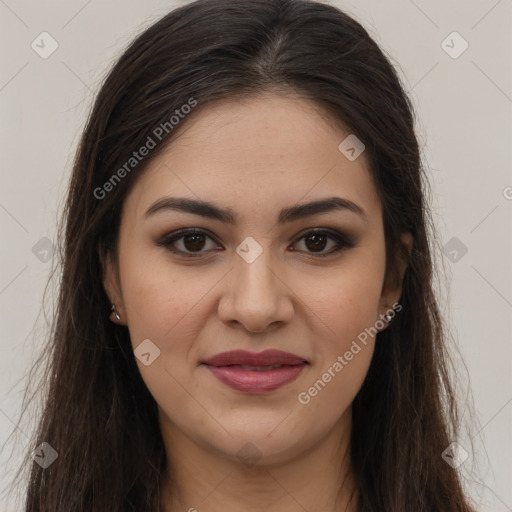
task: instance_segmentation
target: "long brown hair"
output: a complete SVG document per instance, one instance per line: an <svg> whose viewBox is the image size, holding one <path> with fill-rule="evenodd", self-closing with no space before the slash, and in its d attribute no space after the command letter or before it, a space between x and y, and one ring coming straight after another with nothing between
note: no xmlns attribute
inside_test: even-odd
<svg viewBox="0 0 512 512"><path fill-rule="evenodd" d="M61 224L60 290L46 355L48 375L44 377L45 400L34 447L46 441L58 452L58 459L45 469L31 460L25 512L123 512L158 511L160 503L160 477L167 469L156 404L140 376L131 346L128 329L108 321L110 305L102 284L102 257L110 251L115 256L122 204L135 179L201 108L210 101L246 97L266 91L298 94L322 107L363 142L383 208L388 272L395 272L401 232L411 232L415 241L403 282L400 313L378 337L368 375L354 401L351 458L356 477L359 512L471 512L458 472L440 456L458 435L459 421L445 332L435 293L431 242L435 234L426 199L427 180L414 127L414 109L391 62L358 22L333 6L306 0L197 0L172 11L135 38L110 71L96 97L78 147ZM119 179L111 178L161 126L167 127L155 148ZM169 119L192 98L198 105L176 124Z"/></svg>

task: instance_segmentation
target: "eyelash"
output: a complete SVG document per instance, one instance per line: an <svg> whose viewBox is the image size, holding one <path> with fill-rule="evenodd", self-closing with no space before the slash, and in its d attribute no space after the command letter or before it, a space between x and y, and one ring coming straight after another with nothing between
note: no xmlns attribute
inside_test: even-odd
<svg viewBox="0 0 512 512"><path fill-rule="evenodd" d="M174 253L187 258L197 258L202 257L203 252L194 253L190 253L172 248L172 244L188 235L203 235L215 241L214 238L205 231L194 228L186 228L166 235L156 243L161 246ZM311 252L308 254L321 258L331 256L340 252L345 249L351 248L355 246L354 242L346 236L336 231L333 231L319 228L313 229L305 233L294 241L294 244L303 239L311 235L325 235L337 242L337 248L325 254Z"/></svg>

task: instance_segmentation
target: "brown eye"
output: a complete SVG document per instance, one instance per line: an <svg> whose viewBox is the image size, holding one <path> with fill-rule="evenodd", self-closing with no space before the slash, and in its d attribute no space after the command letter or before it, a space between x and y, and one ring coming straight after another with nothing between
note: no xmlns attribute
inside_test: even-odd
<svg viewBox="0 0 512 512"><path fill-rule="evenodd" d="M314 251L312 252L321 251L324 249L327 242L327 236L320 234L312 234L305 237L305 244L308 249Z"/></svg>
<svg viewBox="0 0 512 512"><path fill-rule="evenodd" d="M305 234L297 240L297 242L304 239L305 243L306 251L321 257L334 254L344 249L354 247L355 243L340 233L323 230L313 230ZM335 241L334 246L334 250L327 252L323 252L328 244L329 239Z"/></svg>
<svg viewBox="0 0 512 512"><path fill-rule="evenodd" d="M183 241L183 245L184 245L186 249L194 252L200 250L204 247L204 240L205 236L201 234L189 234L182 237Z"/></svg>
<svg viewBox="0 0 512 512"><path fill-rule="evenodd" d="M173 253L186 257L198 257L220 246L215 246L207 249L207 239L214 241L213 237L201 230L193 229L183 229L178 231L164 236L157 244L165 247ZM343 234L323 229L311 230L295 241L296 245L300 240L304 240L305 249L300 249L299 252L305 252L320 257L329 256L348 248L354 247L355 243ZM329 246L329 241L331 241L331 251L324 252Z"/></svg>
<svg viewBox="0 0 512 512"><path fill-rule="evenodd" d="M208 239L213 240L213 238L203 231L192 229L184 229L164 236L158 243L158 245L163 246L170 250L172 252L188 257L200 256L208 250L203 250L207 244L206 242Z"/></svg>

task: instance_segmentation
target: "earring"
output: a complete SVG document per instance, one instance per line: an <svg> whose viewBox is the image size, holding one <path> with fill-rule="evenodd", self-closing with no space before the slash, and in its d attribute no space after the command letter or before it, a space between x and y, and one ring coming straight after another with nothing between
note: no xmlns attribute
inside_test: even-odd
<svg viewBox="0 0 512 512"><path fill-rule="evenodd" d="M391 315L387 314L384 315L384 319L386 322L390 322L391 321L393 317Z"/></svg>
<svg viewBox="0 0 512 512"><path fill-rule="evenodd" d="M114 304L112 304L111 311L110 319L113 321L112 316L118 321L122 320L117 312Z"/></svg>

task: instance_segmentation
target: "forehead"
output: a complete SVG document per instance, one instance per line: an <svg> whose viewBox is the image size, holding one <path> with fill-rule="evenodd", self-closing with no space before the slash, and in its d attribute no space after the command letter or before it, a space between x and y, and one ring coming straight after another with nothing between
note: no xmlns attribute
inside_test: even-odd
<svg viewBox="0 0 512 512"><path fill-rule="evenodd" d="M137 181L126 201L128 208L138 216L142 216L150 203L166 195L206 199L215 198L216 202L237 211L250 210L251 214L272 204L287 205L337 194L366 205L366 209L375 209L375 214L380 214L380 202L372 179L364 152L352 162L339 149L339 145L351 134L314 103L300 98L270 94L263 94L249 99L233 101L216 101L198 109L190 119L184 119L182 130L163 152L153 159Z"/></svg>

